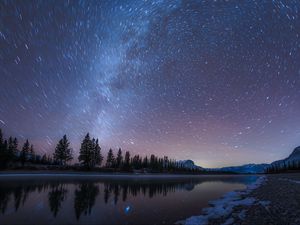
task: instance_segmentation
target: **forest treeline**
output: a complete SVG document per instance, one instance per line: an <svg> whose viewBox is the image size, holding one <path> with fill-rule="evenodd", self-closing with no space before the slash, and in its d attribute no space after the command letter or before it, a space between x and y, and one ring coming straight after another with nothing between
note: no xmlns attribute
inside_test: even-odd
<svg viewBox="0 0 300 225"><path fill-rule="evenodd" d="M124 151L120 148L115 152L110 148L105 158L99 143L99 140L91 137L89 133L87 133L81 143L80 149L79 150L78 163L73 164L74 160L74 153L70 146L70 142L65 134L58 142L52 155L45 154L41 155L36 152L33 145L27 139L20 149L19 147L19 143L16 137L10 137L6 140L3 136L2 130L0 128L0 161L2 169L9 168L19 168L37 165L42 165L55 166L61 168L73 168L89 170L96 169L100 169L112 171L125 171L142 170L152 172L165 172L180 171L197 172L200 170L196 168L187 168L181 161L177 161L173 159L169 159L167 156L159 157L153 154L143 157L138 154L133 155L128 151L122 152Z"/></svg>
<svg viewBox="0 0 300 225"><path fill-rule="evenodd" d="M279 163L269 165L265 171L267 173L276 173L293 172L299 172L300 170L300 161L298 160L292 160L290 161Z"/></svg>

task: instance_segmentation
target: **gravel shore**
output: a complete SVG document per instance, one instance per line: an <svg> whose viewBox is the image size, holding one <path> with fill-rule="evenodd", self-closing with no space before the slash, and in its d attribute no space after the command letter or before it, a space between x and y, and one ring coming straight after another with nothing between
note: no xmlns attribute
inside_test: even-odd
<svg viewBox="0 0 300 225"><path fill-rule="evenodd" d="M281 174L267 175L265 181L261 186L242 197L243 198L254 198L255 200L253 204L249 205L242 205L234 207L232 212L229 216L213 220L208 223L210 225L218 225L222 224L226 225L230 224L245 225L300 225L300 173L295 173L293 174Z"/></svg>

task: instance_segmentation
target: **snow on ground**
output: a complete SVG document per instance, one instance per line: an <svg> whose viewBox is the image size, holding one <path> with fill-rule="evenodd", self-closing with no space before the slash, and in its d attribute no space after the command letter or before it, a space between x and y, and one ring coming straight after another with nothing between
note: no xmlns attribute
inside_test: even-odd
<svg viewBox="0 0 300 225"><path fill-rule="evenodd" d="M263 204L267 205L270 204L264 201L258 202L255 198L249 197L242 197L248 195L252 191L257 188L266 181L266 176L262 176L257 179L257 181L250 185L248 185L246 189L241 191L237 191L229 192L220 199L211 201L208 203L213 206L202 210L203 215L197 216L193 216L189 218L184 221L178 221L177 224L192 225L203 225L207 224L210 220L229 216L232 212L234 207L239 206L249 206L255 204ZM234 223L234 219L230 216L223 225L228 225ZM241 211L240 217L245 218L245 211Z"/></svg>

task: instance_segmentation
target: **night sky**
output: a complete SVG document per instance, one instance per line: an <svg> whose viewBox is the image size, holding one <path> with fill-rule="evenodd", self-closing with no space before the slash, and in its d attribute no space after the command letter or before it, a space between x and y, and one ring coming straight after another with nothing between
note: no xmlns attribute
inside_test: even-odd
<svg viewBox="0 0 300 225"><path fill-rule="evenodd" d="M216 0L198 1L163 1L159 0L151 1L12 1L0 1L0 126L6 135L17 136L22 144L27 137L40 153L52 153L58 140L66 133L73 149L78 154L80 143L87 131L99 139L105 155L109 147L120 147L133 153L166 155L176 159L191 159L201 166L212 167L250 163L270 162L287 156L300 141L300 0L277 1L220 1Z"/></svg>

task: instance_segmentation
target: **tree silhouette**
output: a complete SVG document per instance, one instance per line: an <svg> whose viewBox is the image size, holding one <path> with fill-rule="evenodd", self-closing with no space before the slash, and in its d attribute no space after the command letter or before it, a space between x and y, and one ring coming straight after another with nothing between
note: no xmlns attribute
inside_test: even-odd
<svg viewBox="0 0 300 225"><path fill-rule="evenodd" d="M30 150L30 145L28 139L27 139L23 146L20 156L20 157L22 164L23 166L24 164L28 159L28 155Z"/></svg>
<svg viewBox="0 0 300 225"><path fill-rule="evenodd" d="M143 162L142 164L143 168L148 168L149 164L148 166L148 157L146 157L148 156L144 157Z"/></svg>
<svg viewBox="0 0 300 225"><path fill-rule="evenodd" d="M0 166L1 168L5 168L7 164L8 160L8 147L7 140L4 140L3 138L3 134L1 128L0 130Z"/></svg>
<svg viewBox="0 0 300 225"><path fill-rule="evenodd" d="M6 141L0 128L0 167L4 169L8 165L13 165L14 162L21 161L24 167L25 162L29 162L37 164L41 163L47 165L59 164L60 165L66 165L72 158L72 151L66 135L59 141L56 147L52 158L48 155L44 154L42 157L34 152L33 145L30 145L28 139L24 144L21 151L18 150L18 142L17 138L10 137ZM131 157L130 151L126 151L124 157L121 148L119 148L116 157L114 157L113 149L109 149L105 165L106 167L126 171L145 169L150 172L176 172L199 172L199 170L190 169L185 167L182 162L170 159L167 156L159 157L153 154L150 157L146 156L144 158L139 155L135 155ZM93 138L87 133L81 144L78 160L86 169L91 169L96 166L101 166L103 159L98 139ZM290 162L285 162L281 165L271 165L267 170L267 172L294 170L300 167L298 162L288 161Z"/></svg>
<svg viewBox="0 0 300 225"><path fill-rule="evenodd" d="M107 157L106 167L111 168L115 165L115 160L112 149L109 149L109 151Z"/></svg>
<svg viewBox="0 0 300 225"><path fill-rule="evenodd" d="M7 156L7 160L10 162L16 159L15 158L15 157L17 153L17 147L15 142L13 138L10 135L8 142Z"/></svg>
<svg viewBox="0 0 300 225"><path fill-rule="evenodd" d="M136 169L140 169L142 166L142 161L139 155L136 155L132 158L131 163L133 168Z"/></svg>
<svg viewBox="0 0 300 225"><path fill-rule="evenodd" d="M122 166L123 160L122 151L120 147L117 154L116 163L116 167L119 168Z"/></svg>
<svg viewBox="0 0 300 225"><path fill-rule="evenodd" d="M96 139L93 151L94 153L94 165L98 165L101 166L103 159L103 157L101 153L101 148L99 144L98 139Z"/></svg>
<svg viewBox="0 0 300 225"><path fill-rule="evenodd" d="M36 157L33 145L31 144L29 152L30 157L30 161L33 163L35 162L36 158Z"/></svg>
<svg viewBox="0 0 300 225"><path fill-rule="evenodd" d="M92 166L93 148L92 141L91 141L89 133L88 132L81 144L80 153L78 154L80 154L78 158L79 162L83 162L81 163L87 168L91 168Z"/></svg>
<svg viewBox="0 0 300 225"><path fill-rule="evenodd" d="M128 170L129 168L130 170L130 152L128 151L127 150L125 154L124 165L124 169Z"/></svg>
<svg viewBox="0 0 300 225"><path fill-rule="evenodd" d="M60 140L55 149L55 151L53 155L54 160L58 162L59 162L60 165L66 165L67 162L73 159L72 154L72 149L68 146L70 146L70 142L68 140L66 135L65 134L61 140Z"/></svg>

